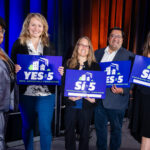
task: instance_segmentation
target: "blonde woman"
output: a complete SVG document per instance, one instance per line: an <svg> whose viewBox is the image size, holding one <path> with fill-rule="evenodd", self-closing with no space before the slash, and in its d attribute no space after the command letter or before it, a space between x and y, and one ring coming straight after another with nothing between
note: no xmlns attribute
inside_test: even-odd
<svg viewBox="0 0 150 150"><path fill-rule="evenodd" d="M46 86L38 85L20 85L19 87L20 97L19 95L20 101L19 106L21 114L23 126L22 129L22 135L25 147L26 150L33 150L33 131L35 120L35 116L37 113L38 118L40 137L41 150L50 150L52 137L51 132L51 124L53 115L55 94L54 96L55 88L54 86L50 86L44 85ZM51 44L49 43L48 28L48 24L45 18L41 14L37 13L30 13L26 18L23 24L22 30L18 40L14 43L12 50L11 57L13 61L14 61L16 65L15 66L16 72L20 71L21 70L21 66L17 65L17 54L38 55L50 55L53 53L53 49L51 48Z"/></svg>
<svg viewBox="0 0 150 150"><path fill-rule="evenodd" d="M92 115L93 109L95 105L96 101L94 98L86 97L88 98L76 97L69 97L65 98L66 107L65 114L65 144L66 150L76 150L76 138L75 134L76 124L78 125L78 129L80 137L79 140L79 150L88 150L89 148L89 128ZM86 70L100 70L99 64L97 63L96 62L92 45L90 39L87 37L81 37L77 42L74 49L72 56L67 62L66 66L65 67L61 67L60 66L59 71L61 75L65 76L65 73L64 73L66 69Z"/></svg>

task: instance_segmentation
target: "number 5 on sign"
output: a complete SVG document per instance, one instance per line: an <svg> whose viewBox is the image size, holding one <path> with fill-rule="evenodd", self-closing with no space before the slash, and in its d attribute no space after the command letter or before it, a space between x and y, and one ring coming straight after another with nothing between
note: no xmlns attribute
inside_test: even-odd
<svg viewBox="0 0 150 150"><path fill-rule="evenodd" d="M64 96L79 96L84 97L99 98L103 98L105 97L106 81L106 73L99 71L91 71L77 70L73 70L67 69L66 72L65 85L65 89Z"/></svg>
<svg viewBox="0 0 150 150"><path fill-rule="evenodd" d="M86 82L77 81L75 84L75 90L85 90L86 88ZM95 89L95 87L96 83L94 82L90 82L88 89L90 91L94 91Z"/></svg>

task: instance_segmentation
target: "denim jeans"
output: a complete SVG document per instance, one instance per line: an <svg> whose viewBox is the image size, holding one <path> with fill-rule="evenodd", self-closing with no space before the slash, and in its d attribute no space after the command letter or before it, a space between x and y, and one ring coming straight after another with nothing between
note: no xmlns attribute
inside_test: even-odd
<svg viewBox="0 0 150 150"><path fill-rule="evenodd" d="M4 139L5 131L5 122L6 124L5 119L4 112L0 112L0 150L5 150L5 137Z"/></svg>
<svg viewBox="0 0 150 150"><path fill-rule="evenodd" d="M33 150L33 131L35 123L35 115L37 112L38 120L40 135L40 142L41 150L50 150L52 137L51 132L51 124L53 116L54 107L55 99L55 95L53 94L49 96L30 96L20 95L20 102L19 106L21 114L23 126L22 129L22 136L26 150Z"/></svg>
<svg viewBox="0 0 150 150"><path fill-rule="evenodd" d="M99 104L95 109L95 124L97 139L97 144L98 150L107 150L107 132L108 120L110 123L110 129L111 127L110 134L110 146L109 144L110 150L119 150L121 143L121 139L122 125L125 112L125 110L119 110L107 109L103 107L102 101L101 100Z"/></svg>

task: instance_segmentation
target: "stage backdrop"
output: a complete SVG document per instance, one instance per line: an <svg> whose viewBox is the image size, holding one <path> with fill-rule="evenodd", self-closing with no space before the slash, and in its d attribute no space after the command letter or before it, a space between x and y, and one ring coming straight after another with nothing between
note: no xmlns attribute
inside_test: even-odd
<svg viewBox="0 0 150 150"><path fill-rule="evenodd" d="M54 44L56 49L56 55L62 55L65 59L71 56L73 46L79 37L85 35L90 37L94 46L94 49L105 47L107 44L107 35L109 28L116 26L123 28L126 35L124 46L134 52L138 54L142 54L142 46L145 39L147 33L150 28L150 0L87 0L0 0L0 15L6 20L7 24L7 30L5 35L6 39L3 45L7 52L11 53L11 49L14 42L18 37L20 33L22 26L24 20L28 13L33 12L38 12L43 14L46 18L48 22L49 26L49 32L51 40Z"/></svg>
<svg viewBox="0 0 150 150"><path fill-rule="evenodd" d="M5 36L5 40L2 46L10 56L12 46L15 41L19 36L22 26L24 20L28 13L33 12L37 12L43 14L46 18L48 22L49 26L49 32L50 38L54 45L56 50L56 55L62 55L64 61L71 56L74 46L78 38L82 36L88 36L92 41L94 48L94 50L105 47L107 44L107 34L109 29L116 26L121 28L125 31L124 47L135 53L140 54L142 53L142 46L145 40L147 34L150 29L150 0L0 0L0 15L6 20L7 26ZM54 119L54 136L61 134L60 130L64 130L63 122L64 122L64 106L61 96L64 93L61 93L59 87L56 91L56 103ZM10 137L16 137L15 135L8 130L8 131L11 136L7 136L7 140L17 140ZM16 124L15 118L18 117L10 113L12 116L12 121ZM15 126L11 130L21 134L21 125L20 126L19 131L14 130ZM20 117L16 120L21 122ZM8 124L8 128L10 128L9 123Z"/></svg>

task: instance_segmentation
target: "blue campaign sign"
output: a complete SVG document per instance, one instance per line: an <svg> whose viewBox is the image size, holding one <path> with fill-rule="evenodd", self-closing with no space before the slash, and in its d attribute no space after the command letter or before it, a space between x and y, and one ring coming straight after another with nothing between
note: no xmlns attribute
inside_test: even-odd
<svg viewBox="0 0 150 150"><path fill-rule="evenodd" d="M100 98L104 99L105 98L106 82L106 73L105 73L101 71L95 71L75 70L67 69L66 72L65 85L65 89L64 96L71 97L76 97L80 96L81 97L85 97L96 98L96 99Z"/></svg>
<svg viewBox="0 0 150 150"><path fill-rule="evenodd" d="M60 56L46 56L40 55L42 56L36 55L28 55L18 54L17 57L17 64L19 64L21 66L21 70L17 73L17 84L34 85L60 85L61 83L61 76L58 71L58 67L61 66L62 66L62 57Z"/></svg>
<svg viewBox="0 0 150 150"><path fill-rule="evenodd" d="M133 67L130 78L130 82L137 84L138 84L150 87L150 58L142 56L136 55L135 60L133 66Z"/></svg>
<svg viewBox="0 0 150 150"><path fill-rule="evenodd" d="M121 88L130 87L129 78L131 65L131 61L114 61L112 62L104 62L100 63L101 70L105 72L106 72L107 76L106 74L106 86L109 87L113 87L111 86L116 85L118 87L123 87Z"/></svg>

